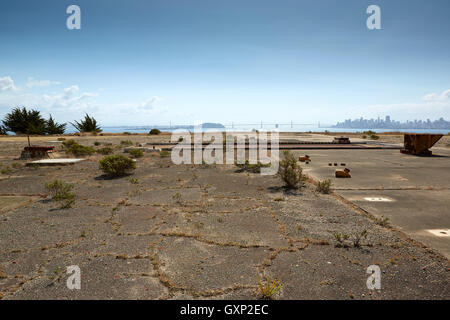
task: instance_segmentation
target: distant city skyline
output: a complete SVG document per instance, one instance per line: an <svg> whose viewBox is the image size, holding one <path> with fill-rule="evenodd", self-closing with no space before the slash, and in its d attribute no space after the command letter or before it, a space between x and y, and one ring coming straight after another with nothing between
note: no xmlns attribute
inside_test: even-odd
<svg viewBox="0 0 450 320"><path fill-rule="evenodd" d="M388 115L383 119L379 117L376 119L365 119L362 117L354 120L348 119L343 122L339 122L333 127L338 128L370 129L450 129L450 121L447 121L442 117L436 120L432 121L430 119L422 120L416 119L403 122L392 120L390 116Z"/></svg>
<svg viewBox="0 0 450 320"><path fill-rule="evenodd" d="M37 108L46 118L50 113L58 122L72 122L88 113L105 126L208 122L276 122L323 123L331 124L358 116L374 118L388 114L397 120L450 118L450 18L450 1L324 0L317 1L271 0L189 0L131 0L127 1L53 0L5 0L0 2L0 119L14 107ZM366 24L368 7L375 4L381 8L381 30L369 30ZM69 16L65 11L72 4L81 8L81 29L68 30L66 21Z"/></svg>

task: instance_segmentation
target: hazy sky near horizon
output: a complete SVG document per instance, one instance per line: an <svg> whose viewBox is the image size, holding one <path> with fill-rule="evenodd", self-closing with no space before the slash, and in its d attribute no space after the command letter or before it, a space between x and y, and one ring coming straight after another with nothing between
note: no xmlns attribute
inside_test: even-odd
<svg viewBox="0 0 450 320"><path fill-rule="evenodd" d="M348 118L391 116L394 120L435 119L442 117L450 121L450 0L322 0L312 1L290 0L70 0L49 1L1 0L0 5L0 118L16 106L32 106L60 121L72 121L81 117L87 112L97 118L102 125L141 125L204 122L238 123L259 122L335 123ZM73 3L81 8L81 30L68 30L66 26L66 8ZM381 30L367 30L367 7L374 4L381 7Z"/></svg>

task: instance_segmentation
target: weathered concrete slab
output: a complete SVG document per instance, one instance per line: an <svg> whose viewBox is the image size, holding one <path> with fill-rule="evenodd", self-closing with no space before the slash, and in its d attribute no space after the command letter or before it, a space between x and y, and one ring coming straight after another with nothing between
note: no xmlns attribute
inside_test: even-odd
<svg viewBox="0 0 450 320"><path fill-rule="evenodd" d="M349 200L355 203L365 210L379 217L383 216L389 218L389 222L416 239L429 246L435 248L450 258L450 237L442 237L429 231L431 230L450 229L450 211L449 206L450 190L353 190L349 191L343 190L337 192ZM380 201L369 201L365 198L381 197L393 200L388 202Z"/></svg>
<svg viewBox="0 0 450 320"><path fill-rule="evenodd" d="M426 230L443 229L450 228L450 150L441 149L433 150L436 156L428 157L421 157L402 154L398 151L380 150L315 151L309 153L312 163L303 166L306 172L318 180L331 179L336 192L372 214L388 217L389 221L415 239L438 250L446 256L450 258L450 238L437 236ZM345 163L346 167L351 169L352 179L337 179L333 177L336 166L328 166L329 162Z"/></svg>
<svg viewBox="0 0 450 320"><path fill-rule="evenodd" d="M41 166L54 166L67 165L71 165L85 160L87 159L82 159L62 158L57 158L53 159L45 159L33 161L26 164L28 166L38 165Z"/></svg>
<svg viewBox="0 0 450 320"><path fill-rule="evenodd" d="M430 157L420 157L402 154L396 150L315 150L307 153L311 158L310 164L306 165L302 165L306 172L319 179L332 179L334 187L340 189L350 188L354 189L375 188L382 188L386 189L391 188L401 189L410 188L450 188L450 150L435 150L436 156ZM351 169L352 179L334 179L334 172L336 167L327 165L336 162L340 167L340 163L345 163L345 167ZM293 154L301 155L300 151Z"/></svg>
<svg viewBox="0 0 450 320"><path fill-rule="evenodd" d="M13 174L0 181L0 189L7 190L3 195L46 195L45 183L58 178L74 185L75 202L72 208L62 209L57 201L42 198L0 214L0 298L9 299L240 299L260 299L258 279L265 276L280 280L283 287L275 299L446 299L450 296L448 260L412 242L393 230L379 224L330 195L319 194L311 183L299 190L286 190L279 176L268 176L238 171L234 165L174 165L169 157L147 156L136 161L136 170L129 176L114 178L105 177L97 164L103 156L96 154L75 166L47 167L13 167L13 160L1 162L13 169ZM349 151L330 151L308 152L313 162L302 167L313 170L323 166L328 174L327 157L336 157L336 162L346 161L358 172L351 180L354 185L339 185L339 192L357 192L356 188L368 186L367 194L357 193L358 199L377 199L369 202L376 209L403 201L400 196L409 190L399 190L400 194L382 193L363 174L373 161L368 154L385 165L376 169L379 175L388 173L394 162L400 177L392 177L399 187L413 183L424 189L428 181L413 180L415 170L427 170L421 159L408 160L416 167L409 167L397 150L391 157L381 151L363 151L356 157ZM382 271L382 290L367 290L367 266L378 264ZM81 290L68 290L66 268L72 265L80 266L82 281ZM449 228L441 226L433 219L421 229L433 237L445 239ZM90 145L97 139L119 146L123 137L77 137L83 144ZM338 246L335 233L349 236L345 246ZM367 234L358 247L354 245L355 238L365 230ZM150 141L148 136L131 136L134 143ZM431 162L448 170L444 157ZM0 155L23 148L23 142L19 149L0 149ZM444 173L434 181L445 181ZM435 189L427 191L439 198ZM441 221L440 212L436 213L436 221ZM401 217L407 219L408 213L401 212ZM298 156L306 151L297 151Z"/></svg>

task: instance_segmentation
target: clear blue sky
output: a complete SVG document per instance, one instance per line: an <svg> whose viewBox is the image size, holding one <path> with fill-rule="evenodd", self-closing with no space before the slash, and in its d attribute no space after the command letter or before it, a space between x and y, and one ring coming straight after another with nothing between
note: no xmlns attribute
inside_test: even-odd
<svg viewBox="0 0 450 320"><path fill-rule="evenodd" d="M51 112L58 121L73 121L87 112L93 115L104 125L133 125L204 122L245 122L252 121L281 122L285 121L334 123L348 118L373 117L389 115L396 120L450 118L450 0L383 0L276 0L95 0L47 1L1 0L0 5L0 117L16 105L35 106L46 115ZM81 7L81 30L67 30L66 25L66 9L71 3ZM381 7L381 30L368 30L366 26L366 9L371 3Z"/></svg>

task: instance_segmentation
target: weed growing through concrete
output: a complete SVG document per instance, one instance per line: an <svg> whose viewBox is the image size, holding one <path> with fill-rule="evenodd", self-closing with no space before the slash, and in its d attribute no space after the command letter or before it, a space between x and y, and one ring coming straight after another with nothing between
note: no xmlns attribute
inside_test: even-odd
<svg viewBox="0 0 450 320"><path fill-rule="evenodd" d="M53 200L61 203L60 209L61 208L63 209L72 207L75 202L75 195L69 191L73 190L74 185L65 182L61 180L55 180L50 182L45 185L46 189L51 193Z"/></svg>
<svg viewBox="0 0 450 320"><path fill-rule="evenodd" d="M182 202L181 198L182 198L181 194L178 192L176 192L176 193L172 195L172 199L174 199L177 204L181 204Z"/></svg>
<svg viewBox="0 0 450 320"><path fill-rule="evenodd" d="M340 233L341 232L336 232L333 234L335 241L336 239L336 243L335 247L347 247L346 240L350 239L349 238L349 235Z"/></svg>
<svg viewBox="0 0 450 320"><path fill-rule="evenodd" d="M282 286L282 285L279 280L275 279L273 280L269 277L267 277L267 278L263 280L259 278L258 279L258 286L263 299L270 300L268 299L273 299L276 294L281 290Z"/></svg>
<svg viewBox="0 0 450 320"><path fill-rule="evenodd" d="M306 179L302 173L302 168L298 165L297 161L291 152L286 149L283 153L284 158L280 161L279 168L279 174L282 179L285 183L287 188L296 188L301 187Z"/></svg>
<svg viewBox="0 0 450 320"><path fill-rule="evenodd" d="M211 165L206 162L202 159L202 163L199 167L203 169L206 169L211 167ZM215 163L214 164L215 166Z"/></svg>
<svg viewBox="0 0 450 320"><path fill-rule="evenodd" d="M331 179L327 179L323 181L319 181L317 184L316 191L317 191L324 194L329 194L331 190L331 187L332 183Z"/></svg>
<svg viewBox="0 0 450 320"><path fill-rule="evenodd" d="M12 162L11 167L15 169L19 169L23 167L24 165L20 163L14 162L16 163L13 163Z"/></svg>
<svg viewBox="0 0 450 320"><path fill-rule="evenodd" d="M352 238L354 247L358 247L357 248L361 247L361 240L367 238L367 234L368 234L367 230L363 230L362 232L354 234Z"/></svg>
<svg viewBox="0 0 450 320"><path fill-rule="evenodd" d="M261 168L271 167L269 166L271 166L270 162L269 164L264 164L258 161L256 164L250 164L248 160L246 160L244 164L240 164L236 162L235 163L236 166L240 168L239 169L238 172L242 172L261 173Z"/></svg>
<svg viewBox="0 0 450 320"><path fill-rule="evenodd" d="M129 183L135 184L139 184L139 180L136 178L132 178L128 180L131 182Z"/></svg>
<svg viewBox="0 0 450 320"><path fill-rule="evenodd" d="M12 173L12 169L8 167L4 168L3 167L0 171L1 174L8 175L11 173Z"/></svg>
<svg viewBox="0 0 450 320"><path fill-rule="evenodd" d="M382 216L380 217L382 218L377 218L376 221L377 224L381 226L385 227L389 226L389 218Z"/></svg>

